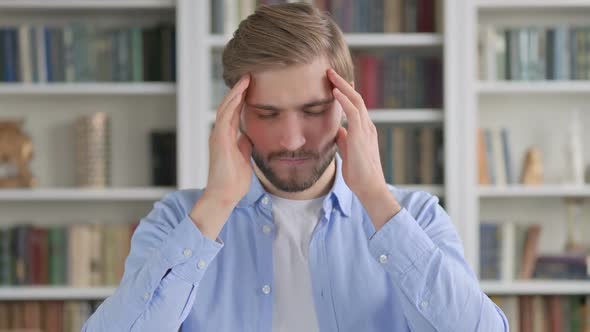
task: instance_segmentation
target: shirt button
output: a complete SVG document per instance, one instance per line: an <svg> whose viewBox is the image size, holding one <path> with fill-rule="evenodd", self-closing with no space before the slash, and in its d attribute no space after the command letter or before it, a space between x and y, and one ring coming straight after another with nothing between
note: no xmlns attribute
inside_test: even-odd
<svg viewBox="0 0 590 332"><path fill-rule="evenodd" d="M267 234L271 233L272 230L270 226L266 225L265 224L262 228L263 233Z"/></svg>
<svg viewBox="0 0 590 332"><path fill-rule="evenodd" d="M197 264L198 269L204 269L207 265L205 261L203 260L199 260L199 262Z"/></svg>
<svg viewBox="0 0 590 332"><path fill-rule="evenodd" d="M146 302L149 298L149 294L147 291L145 294L144 292L143 298Z"/></svg>
<svg viewBox="0 0 590 332"><path fill-rule="evenodd" d="M379 262L383 264L387 263L388 259L388 256L384 254L383 254L379 256Z"/></svg>
<svg viewBox="0 0 590 332"><path fill-rule="evenodd" d="M420 305L422 309L426 309L428 306L428 302L426 301L422 301Z"/></svg>
<svg viewBox="0 0 590 332"><path fill-rule="evenodd" d="M192 250L187 248L188 249L184 249L183 254L186 257L191 257L192 255Z"/></svg>
<svg viewBox="0 0 590 332"><path fill-rule="evenodd" d="M269 285L264 285L262 288L262 292L266 295L268 295L271 291L271 289Z"/></svg>
<svg viewBox="0 0 590 332"><path fill-rule="evenodd" d="M266 195L264 198L263 196L262 202L265 206L266 205L269 203L269 199Z"/></svg>

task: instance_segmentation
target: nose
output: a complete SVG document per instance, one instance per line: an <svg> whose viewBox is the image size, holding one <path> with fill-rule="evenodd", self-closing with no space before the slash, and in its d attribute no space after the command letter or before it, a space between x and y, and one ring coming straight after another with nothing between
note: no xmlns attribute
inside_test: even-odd
<svg viewBox="0 0 590 332"><path fill-rule="evenodd" d="M303 130L303 124L299 116L297 116L296 112L287 112L283 118L283 120L278 128L279 132L279 143L281 147L289 151L295 151L303 146L306 142Z"/></svg>

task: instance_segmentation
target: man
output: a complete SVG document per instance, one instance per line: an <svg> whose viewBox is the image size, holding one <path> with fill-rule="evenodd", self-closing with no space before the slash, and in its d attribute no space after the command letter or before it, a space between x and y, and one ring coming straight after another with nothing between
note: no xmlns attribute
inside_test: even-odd
<svg viewBox="0 0 590 332"><path fill-rule="evenodd" d="M242 23L223 53L224 79L231 90L217 110L216 124L210 138L210 160L208 182L205 190L182 190L167 196L142 220L134 236L123 279L115 294L106 300L84 326L85 331L279 331L508 331L507 320L501 311L481 290L477 280L464 258L462 244L447 214L431 194L396 189L385 182L380 162L376 130L360 95L354 90L352 61L341 32L331 19L307 4L288 4L260 8ZM341 127L344 116L348 121L348 130Z"/></svg>

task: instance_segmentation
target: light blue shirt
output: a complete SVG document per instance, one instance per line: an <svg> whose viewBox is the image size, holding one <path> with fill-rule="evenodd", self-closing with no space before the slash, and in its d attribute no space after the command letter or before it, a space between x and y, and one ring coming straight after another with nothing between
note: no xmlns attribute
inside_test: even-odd
<svg viewBox="0 0 590 332"><path fill-rule="evenodd" d="M448 215L438 203L438 198L427 193L403 190L390 186L390 191L404 208L377 232L361 203L344 182L341 171L341 158L337 156L337 172L333 187L323 202L322 216L313 233L309 249L309 267L313 287L312 292L320 331L420 331L508 331L507 319L502 312L481 290L475 275L465 260L461 241ZM132 239L131 250L126 262L123 280L113 295L104 302L85 324L82 331L158 331L222 332L234 331L271 332L273 305L273 240L276 230L272 215L272 201L254 175L249 192L237 205L216 241L203 236L188 215L202 194L202 190L181 190L168 195L154 205L153 210L142 219Z"/></svg>

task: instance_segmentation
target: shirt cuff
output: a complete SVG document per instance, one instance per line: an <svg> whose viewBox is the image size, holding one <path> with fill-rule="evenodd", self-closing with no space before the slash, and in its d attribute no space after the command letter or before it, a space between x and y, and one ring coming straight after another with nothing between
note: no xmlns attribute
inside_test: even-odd
<svg viewBox="0 0 590 332"><path fill-rule="evenodd" d="M400 277L407 273L412 268L417 269L420 273L425 271L428 260L425 256L432 255L436 248L434 244L412 215L404 208L403 208L393 217L377 232L372 236L369 242L369 250L378 262L388 271Z"/></svg>
<svg viewBox="0 0 590 332"><path fill-rule="evenodd" d="M173 272L180 278L195 285L199 283L206 270L223 246L222 240L214 241L203 235L189 216L186 216L170 234L164 245L160 253L162 257L171 267Z"/></svg>

